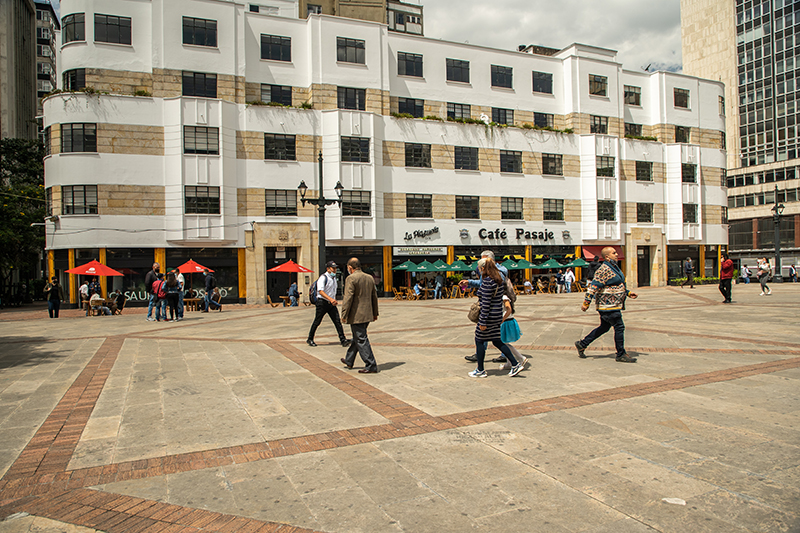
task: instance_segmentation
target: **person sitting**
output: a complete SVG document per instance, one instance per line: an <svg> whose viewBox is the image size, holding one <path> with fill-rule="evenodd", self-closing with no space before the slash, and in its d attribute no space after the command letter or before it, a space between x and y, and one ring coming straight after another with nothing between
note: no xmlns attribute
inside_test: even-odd
<svg viewBox="0 0 800 533"><path fill-rule="evenodd" d="M110 309L107 306L103 305L104 301L97 292L92 292L89 302L92 311L96 310L101 312L105 315L110 316L112 313Z"/></svg>
<svg viewBox="0 0 800 533"><path fill-rule="evenodd" d="M206 310L209 311L213 309L217 310L221 312L222 311L221 296L219 289L215 286L209 300L209 309Z"/></svg>
<svg viewBox="0 0 800 533"><path fill-rule="evenodd" d="M288 294L290 302L290 307L298 306L299 293L296 282L292 282L288 290Z"/></svg>
<svg viewBox="0 0 800 533"><path fill-rule="evenodd" d="M420 279L418 282L414 287L414 291L417 297L419 297L424 291L424 280Z"/></svg>
<svg viewBox="0 0 800 533"><path fill-rule="evenodd" d="M530 280L525 280L524 285L524 290L526 294L532 294L533 292L533 286Z"/></svg>

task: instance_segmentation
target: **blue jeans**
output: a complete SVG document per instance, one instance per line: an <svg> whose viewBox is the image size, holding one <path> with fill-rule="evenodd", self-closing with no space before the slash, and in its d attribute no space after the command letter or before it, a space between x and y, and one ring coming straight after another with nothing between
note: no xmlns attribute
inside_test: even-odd
<svg viewBox="0 0 800 533"><path fill-rule="evenodd" d="M571 293L571 288L572 282L568 281L565 281L566 293Z"/></svg>
<svg viewBox="0 0 800 533"><path fill-rule="evenodd" d="M178 302L178 310L177 308L178 318L182 319L184 315L184 293L185 292L181 291L177 294L179 295Z"/></svg>
<svg viewBox="0 0 800 533"><path fill-rule="evenodd" d="M437 284L434 290L434 299L441 299L442 297L442 286Z"/></svg>
<svg viewBox="0 0 800 533"><path fill-rule="evenodd" d="M488 342L486 341L480 341L477 338L475 341L476 345L477 367L479 371L484 371L484 362L486 350ZM493 339L492 342L496 348L501 351L506 358L508 362L510 362L512 366L516 366L517 362L508 346L499 339Z"/></svg>
<svg viewBox="0 0 800 533"><path fill-rule="evenodd" d="M290 307L298 306L298 301L296 296L290 296Z"/></svg>
<svg viewBox="0 0 800 533"><path fill-rule="evenodd" d="M48 300L48 310L50 318L58 318L59 316L60 304L60 300L56 299Z"/></svg>
<svg viewBox="0 0 800 533"><path fill-rule="evenodd" d="M618 310L614 311L599 311L601 321L600 325L579 342L584 348L588 347L592 342L607 332L613 327L614 329L614 337L616 349L616 356L619 357L625 354L624 343L624 331L625 327L623 321L621 311Z"/></svg>
<svg viewBox="0 0 800 533"><path fill-rule="evenodd" d="M156 302L155 302L154 306L156 310L156 320L167 320L167 303L166 299L161 299L155 298Z"/></svg>
<svg viewBox="0 0 800 533"><path fill-rule="evenodd" d="M747 278L744 278L744 283L749 285L750 281L749 277L745 277Z"/></svg>
<svg viewBox="0 0 800 533"><path fill-rule="evenodd" d="M149 298L148 304L148 308L147 317L148 319L152 317L152 312L155 306L156 306L157 298L155 294L151 294Z"/></svg>
<svg viewBox="0 0 800 533"><path fill-rule="evenodd" d="M205 309L206 311L210 311L211 297L211 293L206 292L204 299L205 299Z"/></svg>

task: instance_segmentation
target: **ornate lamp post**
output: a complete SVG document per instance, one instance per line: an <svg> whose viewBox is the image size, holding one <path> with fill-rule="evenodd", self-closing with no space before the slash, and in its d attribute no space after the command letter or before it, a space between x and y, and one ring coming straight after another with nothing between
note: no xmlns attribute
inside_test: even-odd
<svg viewBox="0 0 800 533"><path fill-rule="evenodd" d="M776 184L775 189L775 203L771 210L773 212L774 232L775 254L775 268L774 281L777 283L782 283L782 274L780 244L780 219L785 207L782 203L778 203L778 188Z"/></svg>
<svg viewBox="0 0 800 533"><path fill-rule="evenodd" d="M318 207L319 219L318 237L319 251L319 274L322 275L326 270L326 255L325 218L326 206L338 203L341 207L342 199L342 195L344 188L338 180L335 189L338 199L326 199L324 196L323 173L323 158L320 150L318 157L319 167L319 198L313 199L306 199L305 196L308 188L302 180L298 187L301 196L301 200L303 207L307 203Z"/></svg>

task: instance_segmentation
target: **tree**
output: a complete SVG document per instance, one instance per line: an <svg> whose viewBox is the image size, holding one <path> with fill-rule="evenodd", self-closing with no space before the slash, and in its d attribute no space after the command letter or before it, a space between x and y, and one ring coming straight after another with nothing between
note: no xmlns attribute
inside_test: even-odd
<svg viewBox="0 0 800 533"><path fill-rule="evenodd" d="M32 226L33 223L41 224L46 214L43 159L44 155L44 148L41 142L22 139L6 138L0 140L0 284L7 286L11 281L14 270L20 271L20 279L38 277L37 266L41 252L45 245L45 232L42 225Z"/></svg>

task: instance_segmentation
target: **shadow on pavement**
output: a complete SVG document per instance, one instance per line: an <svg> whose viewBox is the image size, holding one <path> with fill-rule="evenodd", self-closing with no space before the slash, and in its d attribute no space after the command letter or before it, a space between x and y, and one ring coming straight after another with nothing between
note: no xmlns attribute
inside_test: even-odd
<svg viewBox="0 0 800 533"><path fill-rule="evenodd" d="M52 339L35 337L16 337L11 340L6 339L3 343L2 349L0 349L0 370L20 366L33 366L49 361L66 357L67 353L60 353L55 349L56 345Z"/></svg>
<svg viewBox="0 0 800 533"><path fill-rule="evenodd" d="M407 363L403 362L389 362L387 363L379 363L378 366L380 371L383 372L396 368L405 364Z"/></svg>

